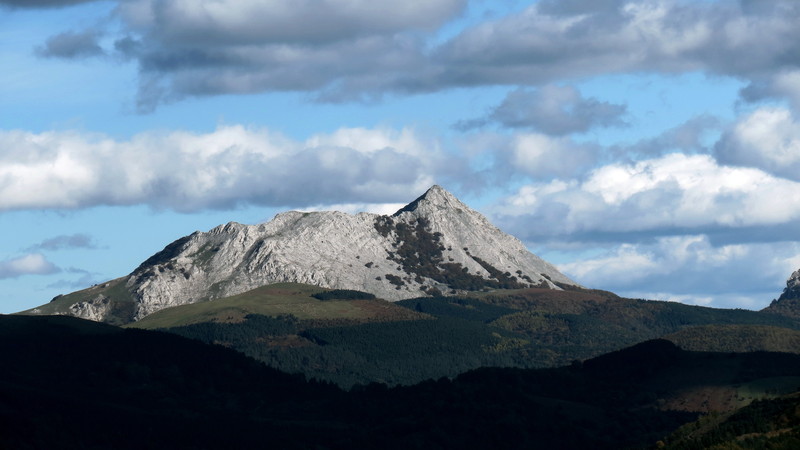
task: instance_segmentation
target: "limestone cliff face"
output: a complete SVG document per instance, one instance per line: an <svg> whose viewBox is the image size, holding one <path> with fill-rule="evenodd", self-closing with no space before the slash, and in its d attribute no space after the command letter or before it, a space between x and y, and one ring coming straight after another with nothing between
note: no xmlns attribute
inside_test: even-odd
<svg viewBox="0 0 800 450"><path fill-rule="evenodd" d="M234 295L274 282L299 282L330 288L362 290L391 301L441 293L449 294L472 290L537 286L560 289L559 285L577 285L553 266L529 252L519 240L502 232L479 213L471 209L439 186L434 186L418 199L391 216L362 213L351 215L340 212L287 212L279 214L270 222L253 226L231 223L179 239L140 265L124 282L135 304L132 320L137 320L164 308Z"/></svg>
<svg viewBox="0 0 800 450"><path fill-rule="evenodd" d="M772 302L764 311L785 315L792 317L800 318L800 270L796 270L787 280L786 285L780 297Z"/></svg>

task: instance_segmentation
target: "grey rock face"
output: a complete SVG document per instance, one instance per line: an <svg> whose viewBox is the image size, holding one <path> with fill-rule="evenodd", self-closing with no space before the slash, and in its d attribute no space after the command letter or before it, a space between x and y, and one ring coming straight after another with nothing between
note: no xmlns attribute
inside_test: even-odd
<svg viewBox="0 0 800 450"><path fill-rule="evenodd" d="M800 270L796 270L798 271L793 272L791 276L787 279L786 287L783 292L779 299L796 299L800 298Z"/></svg>
<svg viewBox="0 0 800 450"><path fill-rule="evenodd" d="M134 319L138 320L161 309L238 294L264 285L279 282L300 282L328 288L351 289L369 292L391 301L442 293L455 293L486 288L538 286L559 289L559 285L577 285L553 266L528 251L520 241L496 228L483 216L465 205L439 186L434 186L422 196L392 216L363 213L351 215L340 212L287 212L279 214L270 222L253 226L231 223L179 239L146 261L127 278L126 286L136 304ZM81 311L87 319L99 315L84 306Z"/></svg>
<svg viewBox="0 0 800 450"><path fill-rule="evenodd" d="M786 286L781 295L777 300L773 300L769 306L762 311L789 316L791 317L800 318L800 270L797 270L787 279Z"/></svg>

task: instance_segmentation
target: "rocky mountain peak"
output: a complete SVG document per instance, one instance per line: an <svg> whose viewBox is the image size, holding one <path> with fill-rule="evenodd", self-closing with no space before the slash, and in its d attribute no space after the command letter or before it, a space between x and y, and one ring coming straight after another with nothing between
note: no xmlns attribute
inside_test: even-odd
<svg viewBox="0 0 800 450"><path fill-rule="evenodd" d="M779 298L773 301L764 311L800 318L800 269L791 274L786 283L786 286Z"/></svg>
<svg viewBox="0 0 800 450"><path fill-rule="evenodd" d="M448 191L438 185L434 185L425 192L424 194L396 212L393 216L398 216L405 212L411 213L424 214L434 211L449 210L463 210L470 209Z"/></svg>
<svg viewBox="0 0 800 450"><path fill-rule="evenodd" d="M786 287L783 292L779 300L789 298L796 299L800 299L800 270L797 270L789 277L786 283Z"/></svg>
<svg viewBox="0 0 800 450"><path fill-rule="evenodd" d="M557 289L576 284L550 264L528 251L519 240L503 232L440 186L434 186L392 216L363 213L352 215L336 211L308 212L291 211L278 214L272 221L256 225L246 225L233 222L178 239L145 261L129 276L103 285L86 296L71 294L58 301L65 305L65 313L95 320L135 321L164 308L231 296L276 282L298 282L322 287L365 291L390 301L426 296L463 293L467 291L533 287Z"/></svg>

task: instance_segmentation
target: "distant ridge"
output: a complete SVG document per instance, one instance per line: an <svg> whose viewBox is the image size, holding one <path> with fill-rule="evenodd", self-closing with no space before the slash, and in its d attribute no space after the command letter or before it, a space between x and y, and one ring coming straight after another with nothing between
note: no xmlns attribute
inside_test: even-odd
<svg viewBox="0 0 800 450"><path fill-rule="evenodd" d="M276 282L298 282L322 287L363 291L391 301L431 295L451 294L501 288L544 287L554 289L578 285L550 264L528 251L519 240L503 232L440 186L435 186L391 216L363 213L352 215L336 211L318 212L283 212L267 223L250 226L232 222L205 232L197 232L174 241L145 261L128 276L59 298L48 304L26 312L33 314L66 314L88 319L113 323L130 323L165 308L230 296Z"/></svg>

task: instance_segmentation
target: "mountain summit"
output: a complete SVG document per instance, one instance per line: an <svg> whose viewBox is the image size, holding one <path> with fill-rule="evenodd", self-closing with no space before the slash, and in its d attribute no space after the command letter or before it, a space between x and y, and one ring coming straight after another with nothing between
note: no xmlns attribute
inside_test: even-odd
<svg viewBox="0 0 800 450"><path fill-rule="evenodd" d="M67 314L99 321L125 323L138 320L161 309L225 297L277 282L299 282L322 287L365 291L391 301L424 296L503 288L544 287L554 289L576 284L551 265L528 251L520 241L496 228L484 216L468 207L440 186L433 186L424 194L391 216L363 213L352 215L336 211L318 212L283 212L269 222L250 226L232 222L205 232L197 232L177 240L146 260L128 276L81 291L54 299L50 304L28 311L35 314Z"/></svg>
<svg viewBox="0 0 800 450"><path fill-rule="evenodd" d="M766 308L762 311L780 314L796 318L800 318L800 269L790 275L786 282L786 286L778 299L774 301Z"/></svg>

